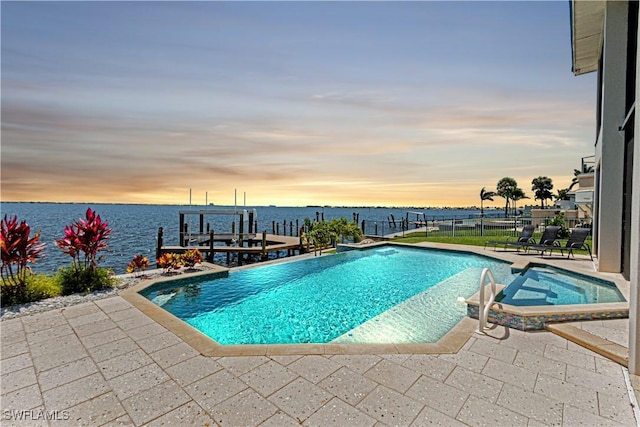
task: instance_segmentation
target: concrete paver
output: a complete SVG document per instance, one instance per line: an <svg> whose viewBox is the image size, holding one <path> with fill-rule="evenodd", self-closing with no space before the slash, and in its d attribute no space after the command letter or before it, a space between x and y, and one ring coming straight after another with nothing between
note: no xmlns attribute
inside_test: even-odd
<svg viewBox="0 0 640 427"><path fill-rule="evenodd" d="M2 425L220 425L303 426L464 425L636 425L621 365L548 332L525 332L495 328L491 337L475 334L458 352L451 354L398 354L205 357L187 343L121 298L117 296L58 310L1 322L1 387ZM580 328L600 332L609 328L608 320L591 326L584 324ZM625 333L625 320L614 320L610 325L613 330ZM18 420L20 411L29 413L32 419ZM633 385L639 388L640 380L632 376Z"/></svg>

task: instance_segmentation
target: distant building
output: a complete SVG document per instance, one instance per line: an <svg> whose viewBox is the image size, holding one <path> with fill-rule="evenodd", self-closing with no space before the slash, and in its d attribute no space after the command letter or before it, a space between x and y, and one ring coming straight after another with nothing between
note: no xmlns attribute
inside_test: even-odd
<svg viewBox="0 0 640 427"><path fill-rule="evenodd" d="M635 113L640 86L638 82L638 26L639 10L637 1L602 1L570 0L571 16L572 60L573 72L577 75L593 72L598 72L595 148L593 211L593 232L594 252L598 255L597 267L599 271L621 273L631 284L629 349L630 353L629 371L640 376L640 317L638 313L640 303L639 286L640 254L640 143L634 143L635 128L640 126L640 118Z"/></svg>

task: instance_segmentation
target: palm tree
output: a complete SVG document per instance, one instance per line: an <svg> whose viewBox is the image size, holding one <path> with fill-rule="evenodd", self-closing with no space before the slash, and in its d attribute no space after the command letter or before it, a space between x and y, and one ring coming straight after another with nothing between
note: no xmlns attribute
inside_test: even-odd
<svg viewBox="0 0 640 427"><path fill-rule="evenodd" d="M553 188L552 179L545 176L540 176L533 179L532 182L532 186L531 190L534 191L534 199L541 200L542 210L545 206L545 200L554 198L551 191Z"/></svg>
<svg viewBox="0 0 640 427"><path fill-rule="evenodd" d="M564 189L558 189L557 191L557 195L555 196L556 200L560 201L561 200L569 200L568 193L569 192L571 187Z"/></svg>
<svg viewBox="0 0 640 427"><path fill-rule="evenodd" d="M524 191L520 188L515 188L511 195L511 199L514 203L514 215L516 215L517 203L518 200L525 199L529 199L529 197L525 195Z"/></svg>
<svg viewBox="0 0 640 427"><path fill-rule="evenodd" d="M574 186L578 184L579 182L578 176L582 174L591 173L594 171L594 167L592 165L588 165L584 164L582 170L576 169L574 169L574 176L572 179L571 185L569 186L568 190L571 190Z"/></svg>
<svg viewBox="0 0 640 427"><path fill-rule="evenodd" d="M486 187L483 187L480 192L481 206L481 216L482 218L484 216L483 203L485 200L493 201L493 197L496 196L496 193L492 191L486 191Z"/></svg>
<svg viewBox="0 0 640 427"><path fill-rule="evenodd" d="M505 198L506 202L505 207L505 217L508 217L508 212L509 202L515 189L517 188L517 183L515 179L509 177L501 178L497 184L496 190L497 188L496 194L501 197Z"/></svg>

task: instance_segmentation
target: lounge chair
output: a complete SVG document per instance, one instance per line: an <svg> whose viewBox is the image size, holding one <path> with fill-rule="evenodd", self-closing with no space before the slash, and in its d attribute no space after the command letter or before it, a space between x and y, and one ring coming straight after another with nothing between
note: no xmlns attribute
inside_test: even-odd
<svg viewBox="0 0 640 427"><path fill-rule="evenodd" d="M509 240L509 239L502 241L489 241L485 242L485 250L488 245L493 245L495 252L497 245L504 245L505 250L508 245L515 243L517 244L524 243L530 243L534 245L535 241L532 237L535 229L535 225L525 225L522 230L520 235L517 240Z"/></svg>
<svg viewBox="0 0 640 427"><path fill-rule="evenodd" d="M553 246L545 248L542 252L542 256L544 256L544 252L549 249L550 255L554 249L560 250L563 257L565 249L569 252L567 258L573 255L573 249L583 249L587 250L590 256L591 260L593 260L593 258L590 247L585 241L589 234L590 234L591 230L587 228L576 228L572 230L572 232L564 246ZM536 249L536 247L531 247L531 249Z"/></svg>
<svg viewBox="0 0 640 427"><path fill-rule="evenodd" d="M547 226L544 231L538 243L532 242L534 243L529 242L521 243L513 242L506 245L524 249L526 252L530 249L540 250L544 249L548 249L554 245L559 246L557 241L558 237L561 227L557 226Z"/></svg>
<svg viewBox="0 0 640 427"><path fill-rule="evenodd" d="M542 256L546 250L560 249L560 244L558 241L559 233L562 227L556 226L547 226L544 231L542 236L537 244L529 245L526 248L526 250L534 250L542 252Z"/></svg>

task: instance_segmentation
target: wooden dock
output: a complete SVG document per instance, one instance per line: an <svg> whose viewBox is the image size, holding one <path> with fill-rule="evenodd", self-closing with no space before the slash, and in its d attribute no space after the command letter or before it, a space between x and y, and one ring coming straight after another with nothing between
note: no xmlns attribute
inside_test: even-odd
<svg viewBox="0 0 640 427"><path fill-rule="evenodd" d="M163 245L161 236L158 241L159 244L156 251L156 259L165 253L172 253L181 254L189 250L197 249L201 252L209 262L213 262L213 258L216 253L223 253L227 255L227 264L230 263L231 254L237 254L238 265L242 265L244 258L248 256L258 257L262 260L267 259L269 254L273 252L287 251L287 256L291 256L304 250L299 237L276 235L263 233L262 235L255 235L245 234L241 236L228 234L213 235L213 242L207 234L198 235L197 238L190 240L191 244L168 246ZM217 243L223 243L223 245L215 244Z"/></svg>
<svg viewBox="0 0 640 427"><path fill-rule="evenodd" d="M274 230L273 234L269 234L265 231L258 233L257 213L254 209L250 210L233 208L234 210L209 209L189 210L179 210L179 228L178 245L172 246L164 245L163 227L159 227L156 250L156 260L166 253L181 254L193 249L198 249L204 256L206 260L213 263L215 254L220 253L226 254L226 264L230 266L232 256L236 256L238 265L242 265L245 260L267 260L270 253L286 251L287 257L304 252L307 248L302 245L300 237L293 237L293 222L289 222L290 236L286 236L286 220L283 224L284 235L279 235L279 226L274 221L272 225ZM222 216L231 217L231 232L216 233L210 226L207 218ZM196 227L191 227L185 221L185 217L197 217ZM297 220L296 222L296 232L301 235Z"/></svg>

